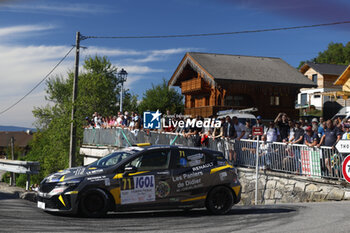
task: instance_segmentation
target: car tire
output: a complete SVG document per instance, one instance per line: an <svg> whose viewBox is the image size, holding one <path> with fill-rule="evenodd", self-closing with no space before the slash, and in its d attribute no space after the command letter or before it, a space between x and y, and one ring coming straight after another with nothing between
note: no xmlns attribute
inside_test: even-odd
<svg viewBox="0 0 350 233"><path fill-rule="evenodd" d="M207 210L213 214L218 215L222 215L228 213L231 209L234 203L234 199L232 191L227 187L223 186L217 186L212 189L209 193L206 200L206 206Z"/></svg>
<svg viewBox="0 0 350 233"><path fill-rule="evenodd" d="M109 208L109 198L108 196L103 190L99 189L90 189L83 193L79 203L81 214L86 217L102 217L106 215Z"/></svg>

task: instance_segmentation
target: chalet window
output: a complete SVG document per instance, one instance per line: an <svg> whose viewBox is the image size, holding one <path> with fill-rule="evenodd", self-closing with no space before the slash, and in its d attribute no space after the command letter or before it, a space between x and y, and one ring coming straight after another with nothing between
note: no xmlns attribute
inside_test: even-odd
<svg viewBox="0 0 350 233"><path fill-rule="evenodd" d="M317 74L313 74L312 76L312 80L316 85L317 83Z"/></svg>
<svg viewBox="0 0 350 233"><path fill-rule="evenodd" d="M225 99L225 105L228 106L233 106L234 105L233 102L233 96L226 96Z"/></svg>
<svg viewBox="0 0 350 233"><path fill-rule="evenodd" d="M279 106L280 104L280 97L278 96L270 96L270 105L273 106Z"/></svg>
<svg viewBox="0 0 350 233"><path fill-rule="evenodd" d="M320 98L322 96L319 94L315 95L314 94L314 98Z"/></svg>
<svg viewBox="0 0 350 233"><path fill-rule="evenodd" d="M307 105L307 94L305 93L306 94L301 94L301 99L300 104L303 105Z"/></svg>
<svg viewBox="0 0 350 233"><path fill-rule="evenodd" d="M232 95L225 96L224 103L225 106L236 107L253 107L254 105L254 103L251 97L248 95L242 94L244 95L238 95L230 96Z"/></svg>

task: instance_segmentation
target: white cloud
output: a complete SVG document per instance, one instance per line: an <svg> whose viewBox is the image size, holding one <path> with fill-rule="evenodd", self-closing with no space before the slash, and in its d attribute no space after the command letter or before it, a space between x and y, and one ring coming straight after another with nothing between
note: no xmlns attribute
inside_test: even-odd
<svg viewBox="0 0 350 233"><path fill-rule="evenodd" d="M84 3L74 4L66 4L68 3L62 4L43 3L37 4L18 4L3 4L0 9L0 11L15 12L34 13L53 14L51 13L66 14L85 13L92 14L103 13L112 11L110 7L109 8L105 7L100 4L88 4Z"/></svg>
<svg viewBox="0 0 350 233"><path fill-rule="evenodd" d="M16 45L6 46L0 44L0 71L1 69L0 77L2 89L0 93L0 112L18 100L36 85L57 63L69 50L71 46L36 46L32 45L30 46ZM151 50L143 51L128 49L118 49L102 47L91 47L83 52L80 61L81 66L85 55L91 55L108 56L111 61L118 69L123 68L129 73L125 86L128 90L141 83L148 78L150 74L165 72L163 69L157 68L157 66L152 67L147 65L145 61L141 64L136 61L147 58L151 54L154 60L161 58L163 62L172 54L184 53L190 49L180 48L160 50ZM43 84L14 108L0 116L0 125L17 125L30 127L34 120L31 112L34 106L41 106L46 104L44 91L45 85ZM66 78L66 73L74 67L74 49L64 62L56 69L52 75L61 75Z"/></svg>
<svg viewBox="0 0 350 233"><path fill-rule="evenodd" d="M55 28L51 25L19 25L15 26L5 27L0 28L0 37L7 37L16 34L24 34L30 32L35 32L49 30Z"/></svg>
<svg viewBox="0 0 350 233"><path fill-rule="evenodd" d="M128 49L116 49L101 47L91 46L86 49L82 49L82 56L93 56L97 55L114 56L131 56L144 55L145 53L144 51L140 51Z"/></svg>
<svg viewBox="0 0 350 233"><path fill-rule="evenodd" d="M33 107L34 102L36 107L42 106L46 106L47 102L44 97L45 93L41 90L31 94L21 102L15 107L0 116L0 125L10 125L28 127L33 127L33 122L34 124L35 119L32 113ZM10 105L23 96L17 95L7 99L0 98L0 104L1 108L0 111L3 111L4 108L9 107L9 103Z"/></svg>

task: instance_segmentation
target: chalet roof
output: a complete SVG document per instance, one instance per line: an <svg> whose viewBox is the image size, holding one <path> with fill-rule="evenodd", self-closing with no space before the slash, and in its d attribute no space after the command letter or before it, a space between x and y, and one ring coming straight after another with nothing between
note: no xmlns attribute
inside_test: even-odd
<svg viewBox="0 0 350 233"><path fill-rule="evenodd" d="M302 67L300 70L303 73L305 73L308 69L309 66L321 74L333 75L337 75L338 76L342 74L347 67L346 65L331 64L321 63L306 62Z"/></svg>
<svg viewBox="0 0 350 233"><path fill-rule="evenodd" d="M185 56L170 80L168 85L176 85L176 82L186 64L190 64L196 71L202 73L207 80L212 79L211 84L215 80L228 80L244 82L261 82L288 85L293 85L303 87L312 87L316 85L312 81L308 79L294 68L281 59L279 58L266 57L246 56L236 55L216 54L192 52L188 52Z"/></svg>
<svg viewBox="0 0 350 233"><path fill-rule="evenodd" d="M6 147L10 145L10 138L13 137L14 137L15 140L14 145L20 147L26 147L33 136L26 133L27 132L19 131L12 131L8 132L2 131L0 133L0 147Z"/></svg>
<svg viewBox="0 0 350 233"><path fill-rule="evenodd" d="M350 77L350 64L349 67L348 65L344 71L333 84L336 85L344 85Z"/></svg>

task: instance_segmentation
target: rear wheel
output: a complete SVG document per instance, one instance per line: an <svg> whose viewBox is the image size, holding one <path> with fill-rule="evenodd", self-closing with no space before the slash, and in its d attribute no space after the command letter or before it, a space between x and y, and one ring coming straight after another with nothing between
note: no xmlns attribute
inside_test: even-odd
<svg viewBox="0 0 350 233"><path fill-rule="evenodd" d="M80 201L80 209L82 214L87 217L101 217L105 215L107 213L109 205L109 200L108 196L103 190L99 189L91 189L84 192Z"/></svg>
<svg viewBox="0 0 350 233"><path fill-rule="evenodd" d="M222 215L228 213L231 209L234 203L234 198L231 190L228 188L224 186L220 186L213 188L210 192L207 197L206 204L206 208L212 213L218 215Z"/></svg>

